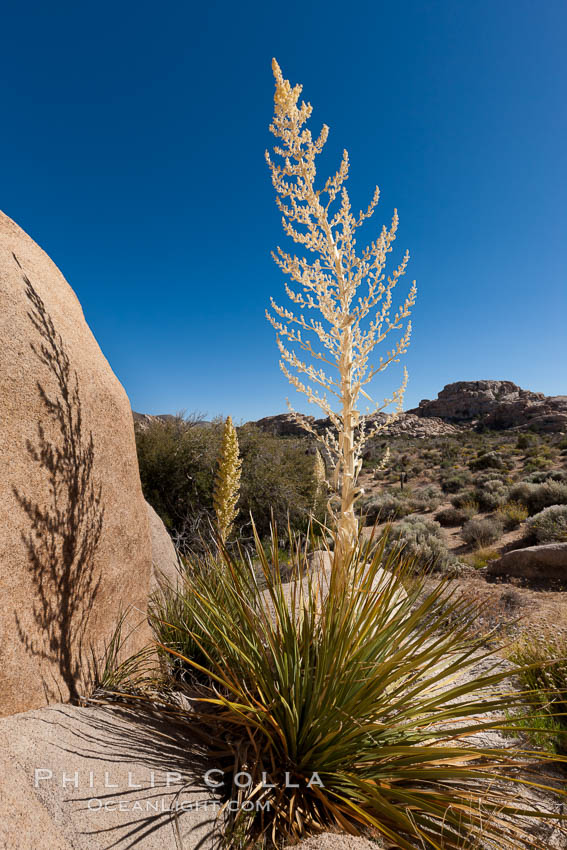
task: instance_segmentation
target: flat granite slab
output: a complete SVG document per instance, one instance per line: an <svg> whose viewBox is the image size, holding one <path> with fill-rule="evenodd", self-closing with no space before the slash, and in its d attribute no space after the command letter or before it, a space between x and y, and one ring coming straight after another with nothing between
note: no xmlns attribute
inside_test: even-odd
<svg viewBox="0 0 567 850"><path fill-rule="evenodd" d="M206 850L214 845L215 816L220 806L202 780L204 773L195 761L191 746L185 746L183 737L157 719L136 717L113 709L55 705L45 708L0 719L0 847L4 850L125 850L131 846L145 850Z"/></svg>

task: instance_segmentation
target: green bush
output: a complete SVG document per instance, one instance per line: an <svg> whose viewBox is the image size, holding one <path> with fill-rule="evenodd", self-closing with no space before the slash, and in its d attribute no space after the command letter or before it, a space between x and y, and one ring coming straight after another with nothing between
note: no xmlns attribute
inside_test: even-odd
<svg viewBox="0 0 567 850"><path fill-rule="evenodd" d="M209 518L213 516L212 496L215 472L221 437L220 422L210 426L196 425L180 417L165 421L155 420L144 428L136 427L136 442L141 480L144 496L157 512L171 532L177 535L195 536L207 527Z"/></svg>
<svg viewBox="0 0 567 850"><path fill-rule="evenodd" d="M567 541L567 505L554 505L546 508L529 519L526 523L526 532L536 539L537 543L542 544Z"/></svg>
<svg viewBox="0 0 567 850"><path fill-rule="evenodd" d="M552 462L549 458L542 456L535 456L531 458L525 463L524 468L524 473L531 473L535 471L544 470L551 466Z"/></svg>
<svg viewBox="0 0 567 850"><path fill-rule="evenodd" d="M256 528L262 539L270 536L270 525L272 515L279 528L287 528L288 516L292 529L304 531L308 528L310 514L322 520L326 503L326 494L322 491L315 475L315 456L307 451L309 445L304 438L276 437L263 432L253 425L248 425L238 429L238 436L242 465L239 505L240 509L239 520L246 528L250 529L250 515L254 517Z"/></svg>
<svg viewBox="0 0 567 850"><path fill-rule="evenodd" d="M403 550L406 556L414 559L418 565L431 567L436 570L444 570L456 564L456 559L447 549L443 540L440 524L433 520L413 516L397 522L393 525L389 534L387 547L389 551L395 549Z"/></svg>
<svg viewBox="0 0 567 850"><path fill-rule="evenodd" d="M492 548L487 547L478 549L474 552L462 556L465 563L471 566L475 569L483 569L492 561L501 557L501 553L497 550Z"/></svg>
<svg viewBox="0 0 567 850"><path fill-rule="evenodd" d="M498 518L490 518L468 520L463 527L461 532L461 536L466 543L480 547L486 547L493 543L501 537L503 532L503 524Z"/></svg>
<svg viewBox="0 0 567 850"><path fill-rule="evenodd" d="M144 428L136 428L136 440L141 479L144 496L161 517L183 552L199 544L201 536L208 537L214 516L213 503L213 487L220 446L222 425L220 421L204 427L178 417L166 422L156 420ZM262 536L269 536L272 515L280 527L285 527L289 518L294 529L306 530L310 512L322 519L325 497L316 479L313 454L308 453L309 445L305 438L283 438L267 434L252 425L237 429L242 467L238 518L235 522L235 536L241 534L250 535L250 511L254 515L257 528Z"/></svg>

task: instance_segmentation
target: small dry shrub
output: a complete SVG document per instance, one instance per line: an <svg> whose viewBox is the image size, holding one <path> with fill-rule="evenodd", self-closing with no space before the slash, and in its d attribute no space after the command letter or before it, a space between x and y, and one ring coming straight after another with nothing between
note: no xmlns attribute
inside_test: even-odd
<svg viewBox="0 0 567 850"><path fill-rule="evenodd" d="M509 501L500 506L497 512L497 516L503 523L506 530L514 529L527 519L528 513L527 508L521 502L515 501Z"/></svg>
<svg viewBox="0 0 567 850"><path fill-rule="evenodd" d="M509 489L500 479L492 479L485 482L482 486L477 488L474 492L474 497L481 510L486 511L490 511L494 510L504 503L508 499Z"/></svg>
<svg viewBox="0 0 567 850"><path fill-rule="evenodd" d="M503 523L496 518L490 517L482 519L472 519L466 522L461 532L461 536L466 543L480 547L488 546L493 543L501 537L503 532Z"/></svg>
<svg viewBox="0 0 567 850"><path fill-rule="evenodd" d="M440 489L436 484L431 484L415 490L411 498L411 504L414 511L425 512L435 510L441 502L443 497Z"/></svg>
<svg viewBox="0 0 567 850"><path fill-rule="evenodd" d="M447 549L442 538L441 528L438 522L418 516L413 516L398 522L393 525L388 538L387 551L398 550L402 551L407 558L415 558L416 563L422 566L429 566L436 570L443 570L451 568L455 563L455 558Z"/></svg>
<svg viewBox="0 0 567 850"><path fill-rule="evenodd" d="M368 524L372 524L377 521L385 521L398 519L407 515L412 512L412 507L404 496L400 492L395 493L391 490L385 490L375 495L370 497L362 502L361 509L361 513Z"/></svg>
<svg viewBox="0 0 567 850"><path fill-rule="evenodd" d="M485 452L469 462L469 466L471 470L494 469L504 469L506 464L504 459L500 453L495 451Z"/></svg>
<svg viewBox="0 0 567 850"><path fill-rule="evenodd" d="M482 569L486 567L490 561L498 559L500 556L500 552L494 548L487 547L481 548L474 552L463 556L463 561L476 569Z"/></svg>
<svg viewBox="0 0 567 850"><path fill-rule="evenodd" d="M453 506L460 509L465 507L465 505L474 503L478 509L478 504L476 501L476 490L467 489L455 495L451 498L451 502Z"/></svg>

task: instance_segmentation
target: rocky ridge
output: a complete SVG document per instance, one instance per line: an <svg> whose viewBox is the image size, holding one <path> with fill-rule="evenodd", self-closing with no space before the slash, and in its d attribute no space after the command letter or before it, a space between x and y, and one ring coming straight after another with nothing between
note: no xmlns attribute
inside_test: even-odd
<svg viewBox="0 0 567 850"><path fill-rule="evenodd" d="M544 433L567 432L567 395L550 396L524 389L510 381L494 380L459 381L446 385L434 400L423 399L416 408L403 412L380 432L380 436L410 436L420 438L451 435L464 428L487 428L495 430L532 430ZM282 413L246 423L277 436L304 436L306 431L291 413ZM152 415L133 412L136 427L145 428L154 421L170 421L176 419L171 414ZM329 418L317 419L313 416L304 416L305 420L320 434L332 426ZM376 414L370 422L386 422L386 414ZM210 423L203 421L196 421L191 424L205 425Z"/></svg>

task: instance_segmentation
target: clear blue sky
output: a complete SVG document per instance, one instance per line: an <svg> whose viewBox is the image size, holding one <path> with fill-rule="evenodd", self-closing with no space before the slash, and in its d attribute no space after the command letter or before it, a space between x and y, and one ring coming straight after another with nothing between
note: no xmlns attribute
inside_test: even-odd
<svg viewBox="0 0 567 850"><path fill-rule="evenodd" d="M328 169L347 147L351 160L350 192L356 209L367 202L377 182L382 199L373 222L377 229L397 205L400 217L399 252L408 247L412 257L407 286L416 277L419 288L412 345L406 361L410 376L405 408L435 396L446 382L479 378L507 379L548 394L567 394L566 364L567 270L567 5L564 0L413 0L242 2L41 2L33 1L3 9L0 57L4 124L0 139L0 207L34 237L60 267L80 298L89 324L137 410L154 413L184 409L248 419L283 411L290 389L279 371L273 332L263 316L270 294L284 302L283 277L270 259L270 248L284 240L264 157L273 102L272 56L276 56L287 78L304 84L304 97L314 105L313 126L330 125ZM396 385L402 367L393 367L390 379L376 389L379 397Z"/></svg>

